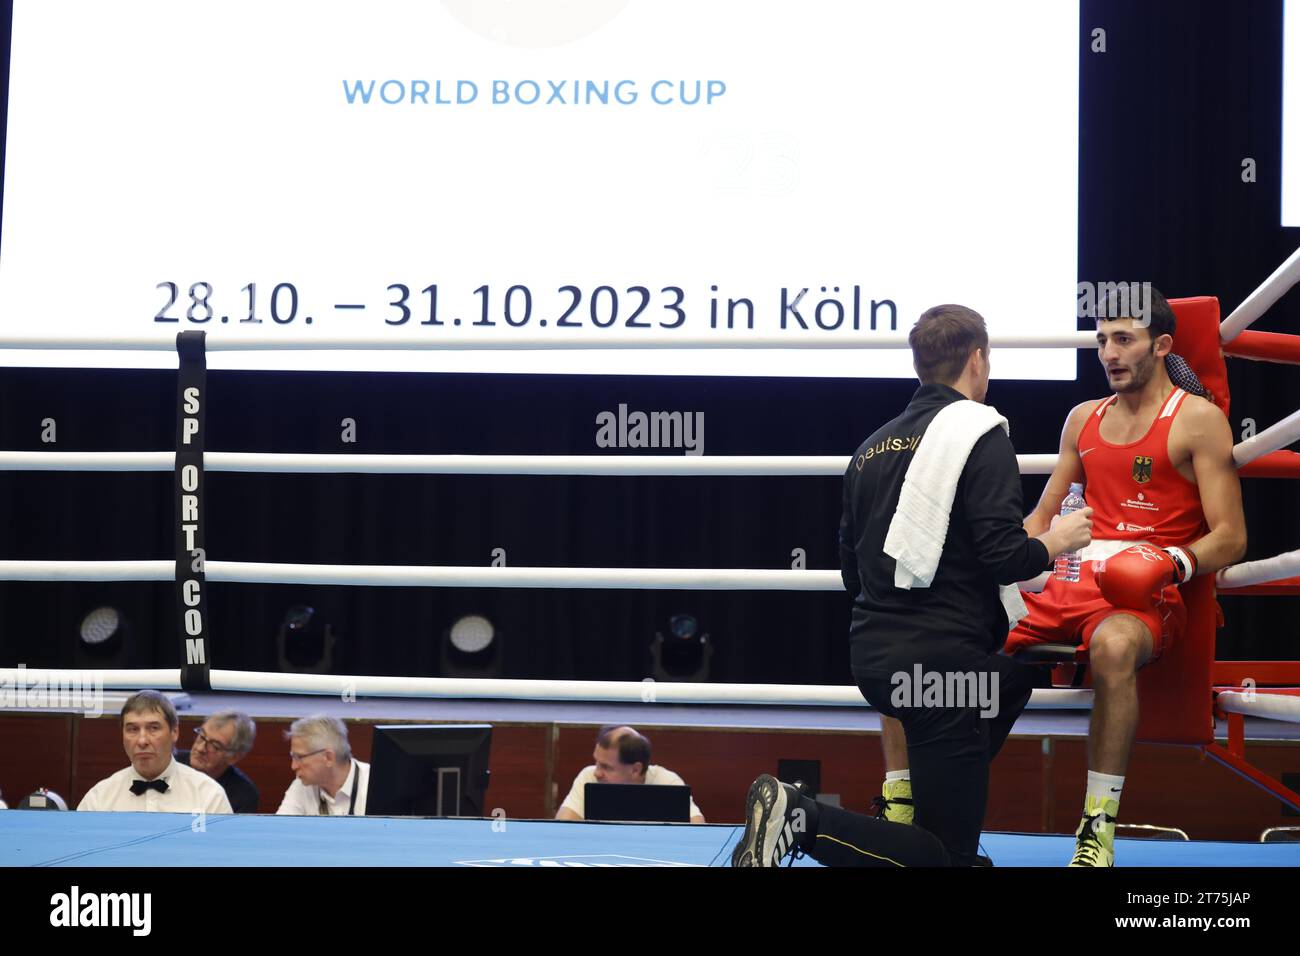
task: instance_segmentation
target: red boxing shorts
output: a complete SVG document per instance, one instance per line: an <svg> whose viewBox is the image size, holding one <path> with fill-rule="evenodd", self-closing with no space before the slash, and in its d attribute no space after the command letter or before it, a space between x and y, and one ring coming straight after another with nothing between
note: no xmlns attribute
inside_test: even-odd
<svg viewBox="0 0 1300 956"><path fill-rule="evenodd" d="M1030 613L1009 632L1004 651L1010 655L1027 646L1044 643L1076 644L1086 651L1095 630L1107 618L1117 614L1125 614L1140 619L1146 626L1153 637L1153 651L1148 663L1158 660L1169 646L1182 635L1186 622L1186 609L1177 587L1170 585L1163 590L1161 601L1155 610L1144 612L1113 607L1102 595L1095 582L1092 561L1083 561L1080 568L1080 581L1073 583L1058 581L1053 574L1042 593L1021 592Z"/></svg>

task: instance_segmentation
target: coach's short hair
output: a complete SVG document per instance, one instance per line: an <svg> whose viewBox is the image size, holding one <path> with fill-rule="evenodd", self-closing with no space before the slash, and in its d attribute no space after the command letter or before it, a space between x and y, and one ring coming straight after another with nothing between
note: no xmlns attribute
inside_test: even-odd
<svg viewBox="0 0 1300 956"><path fill-rule="evenodd" d="M959 379L973 349L988 352L988 335L984 320L976 311L960 305L945 304L932 307L924 312L910 331L908 340L913 356L913 366L922 384L953 384Z"/></svg>

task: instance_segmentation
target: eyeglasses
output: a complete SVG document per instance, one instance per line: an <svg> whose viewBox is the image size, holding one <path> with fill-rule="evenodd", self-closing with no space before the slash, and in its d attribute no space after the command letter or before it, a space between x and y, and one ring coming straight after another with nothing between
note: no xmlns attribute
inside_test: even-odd
<svg viewBox="0 0 1300 956"><path fill-rule="evenodd" d="M301 763L307 758L316 754L322 753L330 748L322 748L303 754L298 754L290 750L289 755L292 763L294 762Z"/></svg>
<svg viewBox="0 0 1300 956"><path fill-rule="evenodd" d="M222 754L234 752L232 748L215 741L206 735L200 727L195 729L196 742L201 742L210 748Z"/></svg>

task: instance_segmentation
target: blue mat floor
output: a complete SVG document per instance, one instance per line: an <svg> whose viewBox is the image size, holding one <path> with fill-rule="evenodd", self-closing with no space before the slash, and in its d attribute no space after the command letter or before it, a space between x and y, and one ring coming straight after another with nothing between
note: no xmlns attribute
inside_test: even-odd
<svg viewBox="0 0 1300 956"><path fill-rule="evenodd" d="M738 826L600 824L545 821L287 817L239 815L198 818L183 814L0 811L0 866L352 866L496 866L519 867L726 866L740 831ZM1126 867L1249 866L1300 866L1300 843L1277 844L1119 840L1116 863ZM987 833L982 846L998 866L1064 866L1073 850L1072 836ZM818 865L809 858L795 862L796 866Z"/></svg>

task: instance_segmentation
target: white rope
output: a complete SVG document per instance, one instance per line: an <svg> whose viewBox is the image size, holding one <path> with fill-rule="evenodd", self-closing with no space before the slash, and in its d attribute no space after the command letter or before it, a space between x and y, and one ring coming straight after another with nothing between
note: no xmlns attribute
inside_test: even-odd
<svg viewBox="0 0 1300 956"><path fill-rule="evenodd" d="M0 561L0 581L75 582L133 582L174 581L175 562L163 560L111 561L7 561Z"/></svg>
<svg viewBox="0 0 1300 956"><path fill-rule="evenodd" d="M1268 558L1228 567L1219 571L1216 576L1216 586L1221 589L1240 588L1300 576L1300 549Z"/></svg>
<svg viewBox="0 0 1300 956"><path fill-rule="evenodd" d="M0 673L0 712L9 707L24 706L17 700L10 699L9 695L21 695L27 699L27 706L34 706L30 699L36 694L74 687L110 690L136 690L146 688L162 690L180 690L180 672L177 668L159 669L132 669L90 670L2 667ZM52 701L47 706L56 706Z"/></svg>
<svg viewBox="0 0 1300 956"><path fill-rule="evenodd" d="M0 453L0 471L132 472L149 472L172 471L175 467L175 452L60 452L6 451Z"/></svg>
<svg viewBox="0 0 1300 956"><path fill-rule="evenodd" d="M1216 699L1222 711L1295 723L1300 723L1300 697L1267 693L1258 690L1249 692L1227 691L1219 692Z"/></svg>
<svg viewBox="0 0 1300 956"><path fill-rule="evenodd" d="M1236 465L1240 467L1264 455L1281 449L1300 440L1300 410L1234 446L1233 455Z"/></svg>
<svg viewBox="0 0 1300 956"><path fill-rule="evenodd" d="M649 703L802 706L869 707L856 686L704 683L605 681L553 681L549 680L351 677L212 670L210 677L213 689L227 691L372 696L422 697ZM1029 707L1036 709L1089 709L1092 703L1092 691L1084 689L1035 689Z"/></svg>
<svg viewBox="0 0 1300 956"><path fill-rule="evenodd" d="M294 454L207 452L204 457L205 471L224 473L380 474L469 474L579 476L707 476L766 477L789 476L841 476L851 459L843 456L710 456L662 455L620 456L590 455L409 455ZM0 471L162 472L174 470L174 452L96 452L0 451ZM1237 467L1300 440L1300 411L1233 447ZM1021 475L1050 475L1059 457L1055 454L1016 455Z"/></svg>
<svg viewBox="0 0 1300 956"><path fill-rule="evenodd" d="M691 456L678 455L646 456L570 455L566 456L472 455L267 455L220 453L206 456L205 467L213 471L244 472L459 474L604 476L843 476L849 459L838 456Z"/></svg>
<svg viewBox="0 0 1300 956"><path fill-rule="evenodd" d="M406 351L670 350L835 349L904 349L910 347L905 333L869 334L856 337L824 336L790 338L778 335L754 335L738 338L731 334L644 338L614 335L452 335L418 338L397 335L324 339L313 335L272 334L261 338L216 333L205 338L206 352L303 350ZM175 352L175 339L134 336L89 337L56 339L45 336L13 336L0 339L0 349L159 351ZM1068 332L1051 334L992 336L989 344L1004 349L1096 348L1095 332Z"/></svg>
<svg viewBox="0 0 1300 956"><path fill-rule="evenodd" d="M839 572L826 570L575 568L448 566L361 566L209 561L205 565L207 581L226 583L474 588L540 588L835 591L844 589ZM0 561L0 581L174 581L174 561Z"/></svg>
<svg viewBox="0 0 1300 956"><path fill-rule="evenodd" d="M839 591L844 587L838 570L488 567L476 566L363 566L219 561L210 559L205 566L207 580L221 583L470 588L526 588ZM174 582L175 562L167 560L101 561L28 561L0 560L0 581L69 582ZM1218 588L1229 589L1300 576L1300 550L1224 569L1215 577Z"/></svg>
<svg viewBox="0 0 1300 956"><path fill-rule="evenodd" d="M657 703L719 705L870 707L855 686L828 685L743 684L636 681L559 681L504 679L382 677L269 673L212 669L209 674L212 691L334 696L344 699L379 697L521 700L623 703ZM0 688L14 688L21 679L29 689L39 682L48 687L72 683L97 685L107 689L179 689L179 670L94 671L0 668ZM1028 706L1032 709L1089 709L1093 701L1091 689L1037 689Z"/></svg>
<svg viewBox="0 0 1300 956"><path fill-rule="evenodd" d="M1220 332L1221 341L1226 343L1231 341L1252 324L1293 286L1300 280L1300 248L1292 254L1221 323Z"/></svg>
<svg viewBox="0 0 1300 956"><path fill-rule="evenodd" d="M416 455L274 454L253 453L207 452L204 458L205 471L230 473L487 474L594 476L842 476L851 459L841 456L630 456ZM0 471L160 472L174 470L175 457L173 452L60 452L0 451ZM1017 455L1021 474L1049 474L1055 466L1057 455Z"/></svg>
<svg viewBox="0 0 1300 956"><path fill-rule="evenodd" d="M841 476L851 460L843 456L706 456L666 455L616 456L594 455L411 455L289 454L227 452L207 452L204 457L205 471L224 473L376 474L470 474L576 476ZM175 469L173 452L84 452L0 451L0 471L162 472ZM1300 439L1300 411L1234 447L1234 460L1238 467ZM1052 472L1059 457L1055 454L1016 455L1021 475L1046 475Z"/></svg>
<svg viewBox="0 0 1300 956"><path fill-rule="evenodd" d="M843 586L839 571L795 570L486 567L350 566L217 562L207 562L207 580L217 582L374 586L475 588L564 588L619 589L842 591Z"/></svg>
<svg viewBox="0 0 1300 956"><path fill-rule="evenodd" d="M867 706L856 686L779 685L612 681L552 681L542 680L340 676L213 670L209 676L214 691L307 694L342 697L346 695L397 697L612 702L627 703L756 704L815 706Z"/></svg>

